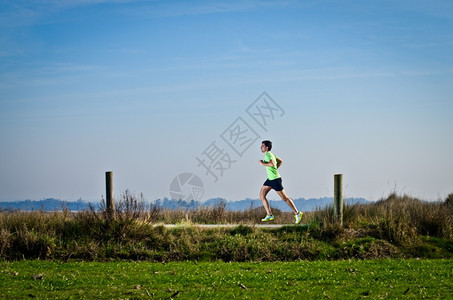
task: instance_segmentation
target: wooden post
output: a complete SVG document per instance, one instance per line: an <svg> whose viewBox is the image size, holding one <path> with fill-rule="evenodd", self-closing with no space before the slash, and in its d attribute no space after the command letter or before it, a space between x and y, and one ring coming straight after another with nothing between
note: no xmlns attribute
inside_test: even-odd
<svg viewBox="0 0 453 300"><path fill-rule="evenodd" d="M113 180L113 173L114 172L110 171L106 173L106 207L109 218L112 219L114 214L114 199Z"/></svg>
<svg viewBox="0 0 453 300"><path fill-rule="evenodd" d="M334 214L337 222L342 226L343 222L343 194L342 187L343 175L341 174L335 174L334 177Z"/></svg>

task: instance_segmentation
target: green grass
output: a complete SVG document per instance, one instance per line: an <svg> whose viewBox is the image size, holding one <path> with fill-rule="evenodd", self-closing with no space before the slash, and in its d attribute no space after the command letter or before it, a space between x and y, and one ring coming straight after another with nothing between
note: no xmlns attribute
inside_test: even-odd
<svg viewBox="0 0 453 300"><path fill-rule="evenodd" d="M164 299L174 298L181 299L207 298L235 299L351 299L368 298L377 299L382 298L391 299L412 298L451 299L453 294L453 260L384 260L371 260L272 262L246 262L242 263L208 262L197 263L191 262L152 263L148 262L58 262L31 260L1 263L0 280L0 298L22 299L27 298L47 299L52 298L76 299L80 298L101 299L144 299L149 298Z"/></svg>

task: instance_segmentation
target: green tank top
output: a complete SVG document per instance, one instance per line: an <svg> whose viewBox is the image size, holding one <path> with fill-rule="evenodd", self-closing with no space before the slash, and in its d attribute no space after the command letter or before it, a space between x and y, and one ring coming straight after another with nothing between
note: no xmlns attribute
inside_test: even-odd
<svg viewBox="0 0 453 300"><path fill-rule="evenodd" d="M267 162L265 163L272 161L274 165L273 167L266 167L266 169L269 181L270 180L272 180L280 178L280 177L279 173L277 169L277 160L275 155L269 151L265 154L265 157L264 162Z"/></svg>

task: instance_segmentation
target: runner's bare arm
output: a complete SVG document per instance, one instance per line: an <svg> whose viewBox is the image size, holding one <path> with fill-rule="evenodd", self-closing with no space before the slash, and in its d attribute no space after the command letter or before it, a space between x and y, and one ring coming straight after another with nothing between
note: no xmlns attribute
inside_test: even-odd
<svg viewBox="0 0 453 300"><path fill-rule="evenodd" d="M283 160L282 160L278 157L276 157L277 163L277 169L280 167L283 162Z"/></svg>
<svg viewBox="0 0 453 300"><path fill-rule="evenodd" d="M263 166L270 167L274 166L273 161L272 163L272 159L269 163L268 161L267 163L262 160L258 160L260 161L258 163Z"/></svg>

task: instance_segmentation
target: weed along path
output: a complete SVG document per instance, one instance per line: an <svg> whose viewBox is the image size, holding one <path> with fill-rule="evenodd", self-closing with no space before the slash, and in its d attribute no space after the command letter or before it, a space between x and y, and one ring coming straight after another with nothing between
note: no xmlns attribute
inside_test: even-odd
<svg viewBox="0 0 453 300"><path fill-rule="evenodd" d="M187 223L189 224L157 224L153 226L163 226L167 228L191 227L208 228L234 228L240 226L246 227L265 228L272 228L293 227L307 227L311 224L296 224L298 225L292 224L191 224Z"/></svg>

